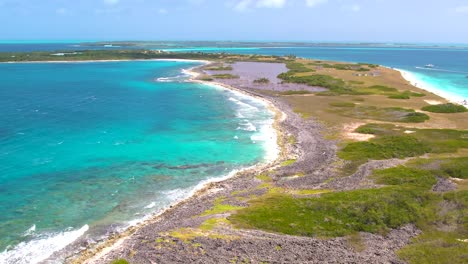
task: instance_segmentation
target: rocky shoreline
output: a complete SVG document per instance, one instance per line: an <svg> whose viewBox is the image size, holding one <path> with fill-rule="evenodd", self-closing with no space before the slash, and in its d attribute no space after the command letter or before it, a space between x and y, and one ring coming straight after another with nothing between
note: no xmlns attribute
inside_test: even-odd
<svg viewBox="0 0 468 264"><path fill-rule="evenodd" d="M264 172L274 170L272 177L273 185L295 190L308 189L322 189L349 190L372 186L366 179L373 169L391 167L402 163L402 160L391 160L372 162L362 165L357 172L350 176L334 179L337 146L335 141L324 138L323 132L326 128L313 118L304 119L294 111L286 101L279 97L260 91L270 89L248 89L248 81L241 80L244 85L237 85L231 80L217 79L209 85L215 84L260 98L269 102L276 113L275 127L278 132L278 138L281 149L281 156L273 163L242 171L233 177L220 182L210 183L192 197L173 206L155 218L114 237L94 248L84 251L78 258L68 259L69 263L109 263L117 259L125 259L132 263L245 263L313 263L402 263L395 254L397 250L408 244L411 238L420 232L414 225L407 225L383 235L361 233L359 243L354 243L347 237L325 239L274 234L258 230L235 229L228 224L220 223L212 230L200 233L188 241L184 237L178 230L195 230L211 217L203 214L211 209L218 199L223 198L223 203L235 206L247 206L247 203L234 197L233 192L245 197L257 196L266 193L265 189L258 188L263 182L256 177ZM296 159L295 163L285 166L280 164L288 159ZM203 75L203 65L193 71ZM230 212L222 212L216 217L226 217ZM199 75L195 73L193 82L205 82L197 79ZM275 89L280 89L281 84L273 83ZM302 177L294 177L300 171ZM179 233L174 237L174 231Z"/></svg>

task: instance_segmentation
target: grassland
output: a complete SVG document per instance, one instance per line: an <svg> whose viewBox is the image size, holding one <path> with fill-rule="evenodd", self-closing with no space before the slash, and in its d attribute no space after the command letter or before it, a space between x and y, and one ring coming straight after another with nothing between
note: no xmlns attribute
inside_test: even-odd
<svg viewBox="0 0 468 264"><path fill-rule="evenodd" d="M380 187L347 191L332 191L311 197L299 197L290 192L270 191L249 201L249 206L238 211L229 217L230 222L238 228L257 229L292 235L318 237L354 236L359 232L386 234L389 230L413 223L423 232L409 244L397 253L402 259L411 263L466 263L468 248L466 241L468 235L467 212L468 194L466 180L468 176L468 122L468 116L460 106L445 104L443 99L412 86L394 71L374 65L360 65L302 60L297 60L288 66L289 72L277 76L284 81L328 88L328 92L310 93L278 93L305 119L313 117L327 126L330 136L340 141L338 155L344 162L336 177L343 177L354 173L359 166L371 160L403 159L410 158L404 165L387 169L374 171L369 179ZM344 124L362 124L352 133L372 135L371 139L360 141L348 139ZM450 191L436 192L432 190L441 178L454 182L456 187ZM379 71L379 76L361 76L357 72ZM442 105L428 106L426 100L442 101ZM275 185L270 179L264 184L273 190ZM289 166L291 162L285 161L281 166ZM306 192L315 190L300 190Z"/></svg>

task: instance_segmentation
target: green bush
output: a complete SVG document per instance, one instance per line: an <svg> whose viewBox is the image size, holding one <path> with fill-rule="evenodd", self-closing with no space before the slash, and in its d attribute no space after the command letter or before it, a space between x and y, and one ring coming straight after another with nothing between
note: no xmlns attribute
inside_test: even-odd
<svg viewBox="0 0 468 264"><path fill-rule="evenodd" d="M288 91L281 92L278 94L283 95L299 95L308 94L312 93L310 91L302 90L294 91L296 90L290 90Z"/></svg>
<svg viewBox="0 0 468 264"><path fill-rule="evenodd" d="M257 79L252 82L256 83L261 84L266 84L270 83L270 80L266 78L259 78L261 79Z"/></svg>
<svg viewBox="0 0 468 264"><path fill-rule="evenodd" d="M411 112L407 114L400 120L400 122L411 123L422 123L431 118L427 115L423 113L415 112Z"/></svg>
<svg viewBox="0 0 468 264"><path fill-rule="evenodd" d="M129 264L129 262L127 260L123 259L120 259L116 260L112 261L112 263L110 264Z"/></svg>
<svg viewBox="0 0 468 264"><path fill-rule="evenodd" d="M216 74L212 75L213 78L220 79L236 79L240 78L239 76L230 74Z"/></svg>
<svg viewBox="0 0 468 264"><path fill-rule="evenodd" d="M356 104L351 102L333 102L329 104L330 106L337 107L352 107L356 106Z"/></svg>
<svg viewBox="0 0 468 264"><path fill-rule="evenodd" d="M241 210L228 218L235 226L243 228L255 228L292 235L309 236L321 236L332 237L349 235L358 232L384 233L391 229L409 223L414 223L426 216L424 206L432 200L432 196L415 189L403 189L395 187L383 187L385 188L350 191L324 194L317 198L296 198L286 195L271 195L253 202L251 206Z"/></svg>
<svg viewBox="0 0 468 264"><path fill-rule="evenodd" d="M466 112L468 111L467 108L461 105L451 104L453 103L446 103L448 104L431 105L423 107L422 110L430 112L439 113L457 113Z"/></svg>
<svg viewBox="0 0 468 264"><path fill-rule="evenodd" d="M372 139L370 141L356 142L351 143L344 147L338 154L339 157L346 160L359 161L365 161L369 159L378 160L397 158L415 157L430 152L431 150L428 146L413 136L404 135L400 136L383 136Z"/></svg>
<svg viewBox="0 0 468 264"><path fill-rule="evenodd" d="M378 170L374 172L373 178L376 179L376 183L380 184L391 185L404 185L408 186L419 187L429 190L437 181L434 175L430 171L411 168L403 166L398 166L390 169Z"/></svg>

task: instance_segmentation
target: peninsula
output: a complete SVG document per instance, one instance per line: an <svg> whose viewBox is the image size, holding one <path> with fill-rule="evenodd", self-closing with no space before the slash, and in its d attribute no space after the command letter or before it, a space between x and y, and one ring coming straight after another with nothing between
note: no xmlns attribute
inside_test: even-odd
<svg viewBox="0 0 468 264"><path fill-rule="evenodd" d="M398 71L377 65L364 63L355 64L304 59L291 56L271 56L194 53L174 53L141 50L125 51L107 51L4 53L0 54L0 62L178 59L206 60L210 63L190 70L191 81L233 89L267 101L276 113L276 127L281 155L275 162L243 171L224 181L209 184L189 199L181 202L142 224L97 243L89 243L83 239L68 249L87 248L67 260L72 263L370 263L466 263L468 253L466 218L468 210L468 113L466 108L410 84Z"/></svg>

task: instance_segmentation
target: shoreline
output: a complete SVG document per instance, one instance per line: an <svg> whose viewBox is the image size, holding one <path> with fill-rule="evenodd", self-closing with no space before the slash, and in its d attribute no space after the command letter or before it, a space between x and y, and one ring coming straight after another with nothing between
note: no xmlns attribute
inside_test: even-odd
<svg viewBox="0 0 468 264"><path fill-rule="evenodd" d="M389 69L397 71L401 74L402 78L409 82L410 84L411 85L415 87L436 95L449 102L462 105L466 105L466 102L467 98L459 97L445 93L436 87L434 87L426 82L418 78L413 72L397 68L394 68L383 66Z"/></svg>
<svg viewBox="0 0 468 264"><path fill-rule="evenodd" d="M206 64L212 63L211 62L207 60L203 60L181 59L120 59L118 60L65 60L61 61L59 60L37 61L18 61L0 62L0 64L26 64L57 63L89 63L110 62L131 62L136 61L134 62L156 61L165 61L186 62L200 62Z"/></svg>
<svg viewBox="0 0 468 264"><path fill-rule="evenodd" d="M279 162L287 157L289 153L283 148L281 143L284 137L279 124L287 118L287 114L263 97L256 94L252 94L237 88L222 83L197 80L195 79L201 74L193 70L213 63L210 61L198 60L160 59L156 59L167 61L183 61L200 62L204 65L200 65L186 69L182 69L182 73L191 76L186 82L196 83L241 94L255 100L261 101L269 111L273 113L273 121L270 126L275 136L275 150L274 157L268 158L270 149L265 149L266 153L265 161L256 164L248 167L234 170L224 176L205 180L200 182L189 191L186 197L175 201L167 207L162 209L154 214L145 217L124 228L124 230L116 233L115 237L110 236L97 243L94 248L87 248L82 252L69 256L65 260L68 262L71 258L71 263L91 263L96 260L115 249L128 239L132 234L146 226L159 222L162 218L164 214L170 213L173 209L195 200L202 196L210 193L216 191L216 185L235 178L244 173L256 173L274 168L278 166ZM72 258L79 256L76 260Z"/></svg>

